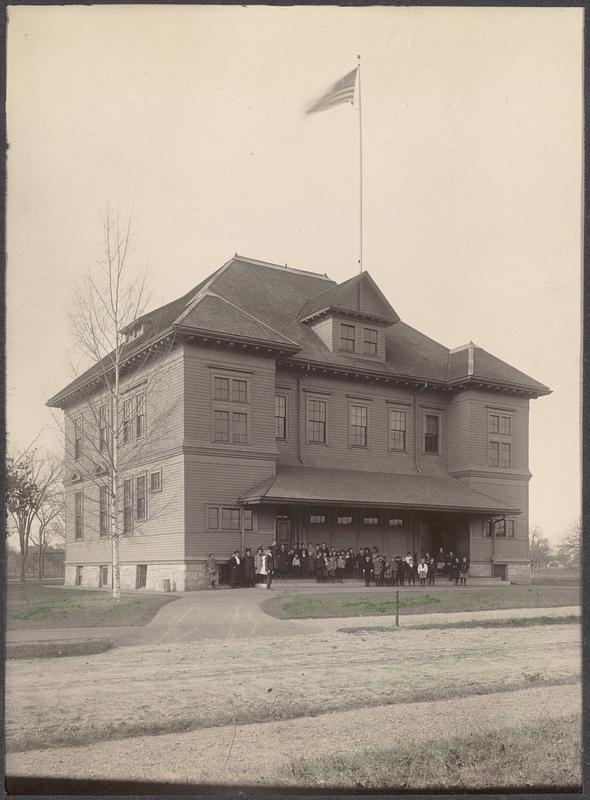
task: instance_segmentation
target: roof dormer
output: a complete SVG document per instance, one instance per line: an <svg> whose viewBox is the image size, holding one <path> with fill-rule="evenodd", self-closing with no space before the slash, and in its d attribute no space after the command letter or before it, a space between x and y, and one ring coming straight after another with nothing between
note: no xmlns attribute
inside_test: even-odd
<svg viewBox="0 0 590 800"><path fill-rule="evenodd" d="M399 317L368 273L362 273L311 298L306 302L300 312L298 320L309 325L331 351L380 360L385 360L385 329L399 321Z"/></svg>

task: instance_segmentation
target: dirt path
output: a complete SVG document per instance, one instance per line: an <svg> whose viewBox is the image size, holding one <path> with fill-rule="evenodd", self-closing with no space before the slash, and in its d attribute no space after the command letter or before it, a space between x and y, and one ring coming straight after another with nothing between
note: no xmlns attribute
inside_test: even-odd
<svg viewBox="0 0 590 800"><path fill-rule="evenodd" d="M291 763L317 755L341 755L373 748L401 746L449 737L458 733L477 733L539 722L548 718L567 718L580 710L581 696L579 686L569 685L524 690L494 695L465 697L460 702L448 700L420 704L419 714L415 704L381 706L278 722L209 728L188 733L134 738L119 742L104 742L89 746L39 751L7 755L7 773L12 776L48 776L70 778L126 779L143 781L244 784L294 784L289 770Z"/></svg>
<svg viewBox="0 0 590 800"><path fill-rule="evenodd" d="M6 691L6 737L8 750L23 750L201 728L232 723L264 722L409 701L530 687L537 684L576 681L580 671L580 626L570 624L522 629L455 629L422 631L410 628L355 636L335 631L313 632L294 638L258 637L121 648L94 656L7 662Z"/></svg>

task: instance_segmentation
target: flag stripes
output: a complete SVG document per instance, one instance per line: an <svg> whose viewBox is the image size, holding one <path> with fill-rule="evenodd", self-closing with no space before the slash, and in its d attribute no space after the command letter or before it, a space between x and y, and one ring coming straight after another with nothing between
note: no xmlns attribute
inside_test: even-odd
<svg viewBox="0 0 590 800"><path fill-rule="evenodd" d="M337 82L320 98L311 106L307 109L307 113L312 113L327 110L340 104L348 102L354 103L355 87L358 68L357 67Z"/></svg>

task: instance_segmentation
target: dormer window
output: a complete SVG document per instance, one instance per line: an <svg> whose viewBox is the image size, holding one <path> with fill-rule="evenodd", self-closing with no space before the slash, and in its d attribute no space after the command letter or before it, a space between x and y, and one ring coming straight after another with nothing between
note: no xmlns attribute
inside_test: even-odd
<svg viewBox="0 0 590 800"><path fill-rule="evenodd" d="M355 352L355 337L356 331L355 326L341 323L340 327L341 349L348 352Z"/></svg>
<svg viewBox="0 0 590 800"><path fill-rule="evenodd" d="M363 354L365 355L376 356L378 351L378 330L371 328L363 328Z"/></svg>
<svg viewBox="0 0 590 800"><path fill-rule="evenodd" d="M142 336L144 331L143 323L135 325L126 332L125 337L125 342L128 343Z"/></svg>

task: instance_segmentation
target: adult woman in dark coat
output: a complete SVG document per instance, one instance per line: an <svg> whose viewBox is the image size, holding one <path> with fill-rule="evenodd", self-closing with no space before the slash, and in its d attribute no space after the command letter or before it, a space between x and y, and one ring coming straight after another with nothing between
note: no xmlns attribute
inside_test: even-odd
<svg viewBox="0 0 590 800"><path fill-rule="evenodd" d="M365 581L365 585L369 586L374 573L373 561L370 554L366 552L364 558L362 565L362 570Z"/></svg>
<svg viewBox="0 0 590 800"><path fill-rule="evenodd" d="M250 587L254 586L255 574L255 566L254 557L251 552L250 548L247 548L242 562L243 574L243 586Z"/></svg>
<svg viewBox="0 0 590 800"><path fill-rule="evenodd" d="M241 564L242 560L240 556L239 551L235 551L232 555L229 561L229 581L231 588L237 588L240 584L241 572L242 566Z"/></svg>

